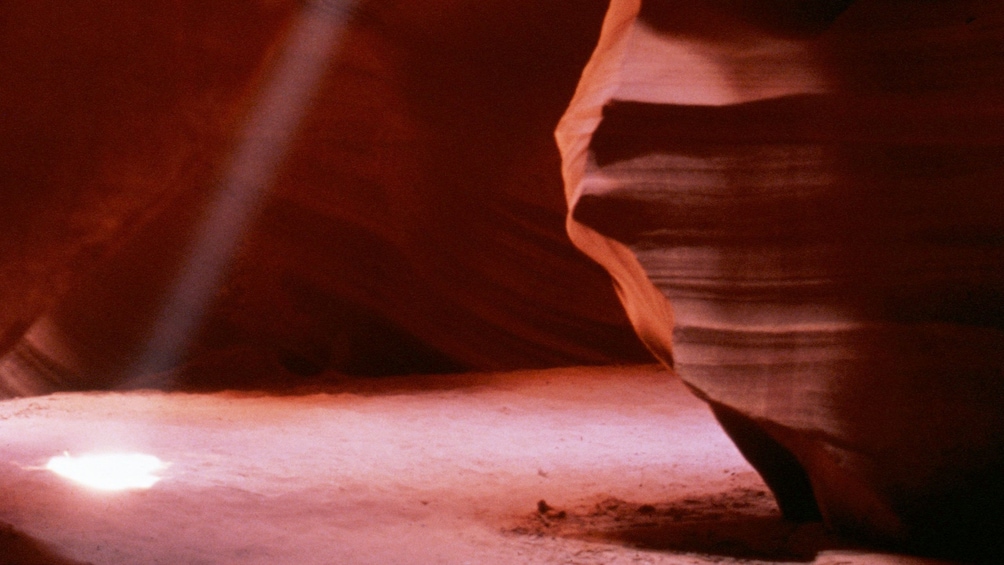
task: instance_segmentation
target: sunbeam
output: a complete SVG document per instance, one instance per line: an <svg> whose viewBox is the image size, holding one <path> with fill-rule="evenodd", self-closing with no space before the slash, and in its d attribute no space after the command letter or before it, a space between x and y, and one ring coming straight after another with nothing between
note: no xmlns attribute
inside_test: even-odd
<svg viewBox="0 0 1004 565"><path fill-rule="evenodd" d="M189 259L165 299L164 305L152 328L143 354L134 369L126 373L132 377L125 387L164 385L154 375L175 363L182 358L209 304L219 287L243 235L252 223L263 199L272 185L277 172L340 38L356 0L317 0L307 4L297 16L272 75L265 85L247 118L235 149L221 176L217 194L200 225L189 253Z"/></svg>

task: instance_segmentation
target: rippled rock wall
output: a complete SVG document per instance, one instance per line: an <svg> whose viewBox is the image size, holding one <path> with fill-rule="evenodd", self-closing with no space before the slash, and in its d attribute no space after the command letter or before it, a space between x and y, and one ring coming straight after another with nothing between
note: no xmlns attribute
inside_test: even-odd
<svg viewBox="0 0 1004 565"><path fill-rule="evenodd" d="M1004 521L1004 407L1004 195L1004 9L980 2L767 2L756 12L751 3L699 2L679 11L667 2L624 0L611 4L599 44L556 135L563 152L572 239L612 272L627 311L644 342L712 406L726 430L770 484L787 516L796 520L822 518L839 531L899 546L950 554L1000 552Z"/></svg>

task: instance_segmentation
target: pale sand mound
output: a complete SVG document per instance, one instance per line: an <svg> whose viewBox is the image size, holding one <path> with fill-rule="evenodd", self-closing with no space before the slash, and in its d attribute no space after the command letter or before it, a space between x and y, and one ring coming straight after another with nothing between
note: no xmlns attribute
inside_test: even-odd
<svg viewBox="0 0 1004 565"><path fill-rule="evenodd" d="M703 405L693 398L675 377L653 366L566 369L494 374L332 381L324 389L281 394L223 392L212 394L142 392L61 394L1 403L0 521L11 526L0 533L0 563L187 564L385 564L684 563L813 562L822 564L933 563L915 558L863 552L829 538L815 525L796 527L781 520L765 487L728 441ZM170 462L162 481L150 490L110 494L85 491L40 468L52 455L114 449L143 451Z"/></svg>

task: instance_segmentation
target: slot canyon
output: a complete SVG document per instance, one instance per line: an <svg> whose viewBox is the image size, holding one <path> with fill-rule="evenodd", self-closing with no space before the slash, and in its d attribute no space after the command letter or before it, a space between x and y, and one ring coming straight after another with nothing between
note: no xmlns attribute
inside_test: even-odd
<svg viewBox="0 0 1004 565"><path fill-rule="evenodd" d="M1000 562L1004 551L1004 3L971 0L410 0L310 0L74 2L10 0L0 7L0 354L0 564L712 564L922 565ZM133 483L117 483L129 454L147 467Z"/></svg>

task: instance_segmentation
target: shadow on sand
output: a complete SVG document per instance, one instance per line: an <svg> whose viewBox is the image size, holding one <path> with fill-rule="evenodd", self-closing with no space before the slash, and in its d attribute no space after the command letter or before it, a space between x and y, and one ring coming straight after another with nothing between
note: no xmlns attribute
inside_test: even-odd
<svg viewBox="0 0 1004 565"><path fill-rule="evenodd" d="M0 523L0 565L90 565L86 562L76 561L59 555L43 543L17 530L9 524Z"/></svg>
<svg viewBox="0 0 1004 565"><path fill-rule="evenodd" d="M512 531L518 534L569 538L627 546L644 550L699 554L734 559L785 562L812 562L821 551L852 547L827 533L820 523L796 524L782 519L768 493L759 490L735 489L727 492L660 503L633 503L614 498L606 498L570 509L551 508L544 500L539 503L537 512L527 517Z"/></svg>

